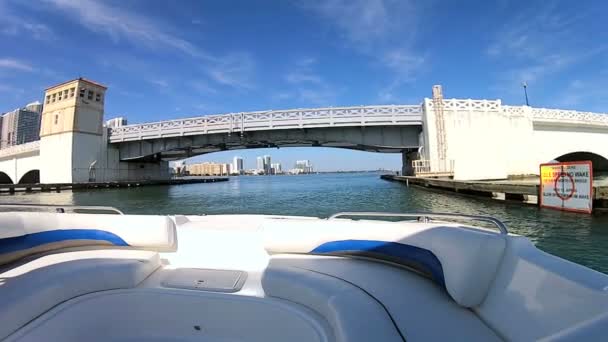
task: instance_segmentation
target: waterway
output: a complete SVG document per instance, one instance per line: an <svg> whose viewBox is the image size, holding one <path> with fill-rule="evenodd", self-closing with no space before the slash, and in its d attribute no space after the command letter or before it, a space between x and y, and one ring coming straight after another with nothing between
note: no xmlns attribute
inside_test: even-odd
<svg viewBox="0 0 608 342"><path fill-rule="evenodd" d="M117 207L129 214L222 214L235 213L301 215L325 217L340 211L387 211L394 212L417 211L454 212L459 213L489 215L499 218L507 224L510 231L530 238L540 249L608 274L608 215L590 215L562 212L514 203L460 196L413 187L406 187L403 183L382 181L377 173L353 173L286 176L251 176L231 177L229 182L168 186L154 186L126 189L110 189L76 192L19 194L0 196L0 202L11 203L106 205Z"/></svg>

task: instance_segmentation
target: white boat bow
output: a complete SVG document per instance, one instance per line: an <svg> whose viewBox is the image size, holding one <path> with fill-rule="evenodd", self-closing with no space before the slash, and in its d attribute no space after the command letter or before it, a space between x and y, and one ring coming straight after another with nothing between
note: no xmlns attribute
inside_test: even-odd
<svg viewBox="0 0 608 342"><path fill-rule="evenodd" d="M11 211L0 213L0 338L9 341L165 341L399 341L460 340L464 341L603 340L608 336L608 276L538 250L527 238L508 233L504 224L494 218L444 214L342 213L326 218L259 215L159 216L74 213L88 208L60 207L57 213ZM476 220L491 224L499 231L472 225ZM90 209L108 211L107 207Z"/></svg>

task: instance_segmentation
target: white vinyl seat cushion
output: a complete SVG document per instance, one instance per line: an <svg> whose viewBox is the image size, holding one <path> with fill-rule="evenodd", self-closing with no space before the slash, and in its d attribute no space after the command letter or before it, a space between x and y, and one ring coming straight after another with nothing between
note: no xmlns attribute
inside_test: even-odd
<svg viewBox="0 0 608 342"><path fill-rule="evenodd" d="M0 273L0 340L4 338L31 320L55 306L67 300L84 294L112 289L126 289L135 287L161 265L158 253L147 251L106 249L70 252L46 255L19 266Z"/></svg>
<svg viewBox="0 0 608 342"><path fill-rule="evenodd" d="M107 215L56 213L9 212L0 214L0 221L2 225L0 232L0 265L11 262L32 254L68 247L102 245L116 246L162 252L173 252L177 250L177 236L175 224L169 217L163 216L128 215Z"/></svg>
<svg viewBox="0 0 608 342"><path fill-rule="evenodd" d="M398 331L391 321L390 317L381 305L359 288L337 278L299 268L279 265L271 261L262 278L262 284L266 295L287 300L306 306L320 314L328 321L333 330L336 341L352 342L381 341L402 341Z"/></svg>
<svg viewBox="0 0 608 342"><path fill-rule="evenodd" d="M265 248L270 254L287 253L315 253L329 244L331 249L336 246L348 246L343 249L320 253L337 255L346 254L382 256L376 247L363 251L358 246L369 244L397 252L395 254L385 253L387 258L399 262L399 259L407 259L409 253L414 262L426 261L434 266L439 262L441 267L435 267L440 275L439 284L444 286L452 298L459 304L465 307L477 307L482 303L495 277L503 256L506 244L505 236L491 231L470 228L456 224L405 222L396 223L375 221L329 220L310 221L306 220L290 220L288 230L281 221L269 219L262 226Z"/></svg>
<svg viewBox="0 0 608 342"><path fill-rule="evenodd" d="M472 311L457 304L438 286L430 280L408 270L372 261L344 257L282 254L273 256L263 282L264 289L268 295L275 296L305 305L314 304L313 310L323 312L324 316L335 316L342 320L342 326L347 332L364 341L382 341L389 340L380 337L382 333L376 331L378 318L388 321L387 312L407 341L501 341L500 336L489 327ZM362 306L362 296L347 295L327 290L330 284L340 282L344 288L358 287L361 293L366 292L368 304ZM290 277L282 276L277 270L295 270L308 276ZM382 303L386 312L375 312L370 297ZM368 329L375 335L367 335L358 329ZM335 285L334 290L342 290Z"/></svg>

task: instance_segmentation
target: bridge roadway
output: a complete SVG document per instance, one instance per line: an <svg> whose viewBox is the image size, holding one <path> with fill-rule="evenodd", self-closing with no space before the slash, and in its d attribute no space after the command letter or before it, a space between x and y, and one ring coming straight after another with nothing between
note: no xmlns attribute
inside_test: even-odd
<svg viewBox="0 0 608 342"><path fill-rule="evenodd" d="M419 147L418 136L422 127L422 107L418 105L388 105L383 106L334 107L328 108L264 111L207 116L125 126L111 129L109 133L109 142L120 146L120 158L124 161L156 159L169 160L181 159L195 155L224 150L265 147L310 146L338 147L379 152L398 152Z"/></svg>

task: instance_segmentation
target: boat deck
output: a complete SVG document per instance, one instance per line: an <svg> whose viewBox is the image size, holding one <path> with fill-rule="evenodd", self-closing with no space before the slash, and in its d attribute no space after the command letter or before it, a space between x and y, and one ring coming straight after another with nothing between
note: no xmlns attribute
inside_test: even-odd
<svg viewBox="0 0 608 342"><path fill-rule="evenodd" d="M0 338L9 341L109 341L234 341L408 341L449 340L476 341L567 339L592 340L603 335L608 317L606 310L606 276L537 251L526 238L511 235L499 224L499 232L454 223L420 220L396 222L344 219L354 213L343 213L328 219L263 215L157 216L0 212L0 221L10 228L2 232L0 258ZM69 232L77 238L57 240ZM101 237L103 243L89 243Z"/></svg>

